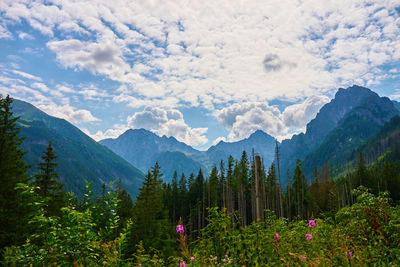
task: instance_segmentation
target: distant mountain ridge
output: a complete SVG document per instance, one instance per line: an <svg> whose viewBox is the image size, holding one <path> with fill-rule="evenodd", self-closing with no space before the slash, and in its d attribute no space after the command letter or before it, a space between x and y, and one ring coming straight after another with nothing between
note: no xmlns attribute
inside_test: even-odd
<svg viewBox="0 0 400 267"><path fill-rule="evenodd" d="M309 177L315 165L318 169L326 162L340 164L359 146L379 130L383 124L399 113L400 103L383 97L364 87L354 85L346 89L339 88L333 99L322 107L314 119L309 122L306 127L306 132L295 135L290 139L283 140L280 146L280 162L282 182L286 184L287 170L291 173L294 169L298 158L304 161L304 171ZM276 142L274 138L261 130L256 131L247 138L236 142L221 142L211 147L206 151L198 151L173 138L171 142L166 136L161 137L143 129L138 130L129 130L116 139L107 139L99 142L105 145L135 166L139 166L144 171L150 168L154 163L155 159L162 160L161 154L167 152L176 152L176 154L168 154L169 159L164 161L161 167L168 174L165 180L170 181L171 174L176 166L192 166L188 168L179 167L178 173L183 172L187 175L191 172L197 173L199 166L207 173L215 163L218 167L221 160L226 161L230 154L236 159L240 158L244 149L250 157L253 147L256 153L262 157L267 168L275 159L275 150ZM175 157L180 163L174 165Z"/></svg>
<svg viewBox="0 0 400 267"><path fill-rule="evenodd" d="M253 148L257 154L261 155L265 160L266 165L272 163L275 140L273 137L260 130L255 132L247 138L239 141L230 143L222 141L216 145L211 147L206 151L199 151L183 143L178 141L173 137L159 136L151 132L144 129L129 129L117 138L113 139L105 139L98 142L104 145L144 172L150 169L157 160L161 167L161 171L164 175L164 181L169 182L172 178L172 174L176 170L180 176L182 172L186 175L192 173L196 174L201 167L205 173L209 172L214 164L219 165L221 160L226 162L230 154L237 159L239 159L244 149L250 156Z"/></svg>
<svg viewBox="0 0 400 267"><path fill-rule="evenodd" d="M256 154L260 155L264 159L264 163L267 167L273 162L275 146L276 146L275 138L266 133L261 130L257 130L247 138L236 142L225 142L221 141L216 145L209 148L206 152L211 161L215 163L220 161L222 158L225 162L231 154L235 159L239 159L241 157L243 150L246 150L248 156L250 156L254 147L254 149Z"/></svg>
<svg viewBox="0 0 400 267"><path fill-rule="evenodd" d="M51 140L55 152L57 156L56 162L58 163L56 170L67 191L72 191L80 196L83 192L85 184L85 179L93 183L93 189L97 192L101 192L102 182L107 184L111 181L121 179L123 185L133 198L137 195L141 186L144 177L143 173L134 167L119 156L96 142L66 120L53 117L47 114L30 104L21 100L13 99L13 115L21 117L17 122L20 129L20 136L25 137L22 147L27 152L25 159L28 164L34 164L31 173L35 172L36 164L40 162L40 157L48 144Z"/></svg>

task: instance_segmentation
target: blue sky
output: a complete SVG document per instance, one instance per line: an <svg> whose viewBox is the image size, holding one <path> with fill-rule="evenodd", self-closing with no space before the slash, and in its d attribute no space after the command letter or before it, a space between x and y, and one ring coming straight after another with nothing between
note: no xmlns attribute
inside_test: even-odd
<svg viewBox="0 0 400 267"><path fill-rule="evenodd" d="M66 119L97 140L116 137L129 128L145 128L159 135L174 136L179 140L200 149L206 149L219 140L236 141L247 137L258 128L281 140L304 130L307 122L314 117L322 105L330 101L339 87L345 88L354 84L365 86L384 96L400 100L400 2L385 0L363 1L278 0L268 1L134 1L130 0L100 1L31 1L3 0L0 4L0 92L30 102L51 115Z"/></svg>

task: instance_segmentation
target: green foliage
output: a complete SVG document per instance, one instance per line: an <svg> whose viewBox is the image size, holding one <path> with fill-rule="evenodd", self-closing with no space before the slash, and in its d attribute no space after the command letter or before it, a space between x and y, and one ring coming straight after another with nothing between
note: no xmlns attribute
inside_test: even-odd
<svg viewBox="0 0 400 267"><path fill-rule="evenodd" d="M127 229L125 229L118 234L114 233L118 226L118 217L115 212L118 202L114 192L111 190L106 193L105 201L107 205L101 210L96 202L92 197L89 183L86 188L87 193L81 210L78 210L76 206L69 206L61 208L61 216L48 216L44 208L50 200L50 197L44 198L37 194L37 188L24 184L19 184L18 188L20 192L29 201L25 205L31 205L34 212L30 213L30 218L29 225L32 225L34 230L23 245L8 247L4 252L4 264L12 266L28 266L31 264L35 266L69 266L73 265L80 266L92 266L105 265L120 266L124 262L122 259L122 250L125 243ZM95 220L97 212L103 212L105 218L107 218L107 222Z"/></svg>
<svg viewBox="0 0 400 267"><path fill-rule="evenodd" d="M399 208L390 206L386 192L377 197L370 193L365 188L361 187L353 192L357 197L357 202L352 206L341 209L336 215L335 219L315 219L316 226L310 227L306 220L290 221L284 218L277 219L273 213L267 210L265 220L239 229L231 224L229 215L222 211L218 212L216 208L210 209L209 224L202 230L202 237L193 249L195 257L200 265L213 266L259 266L292 265L310 266L317 265L326 266L350 266L354 265L371 266L395 266L400 264L400 213ZM312 239L306 240L306 234L312 234Z"/></svg>

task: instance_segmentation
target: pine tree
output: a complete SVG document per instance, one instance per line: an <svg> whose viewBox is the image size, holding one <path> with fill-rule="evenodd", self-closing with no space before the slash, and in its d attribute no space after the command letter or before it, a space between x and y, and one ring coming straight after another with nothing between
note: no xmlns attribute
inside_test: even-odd
<svg viewBox="0 0 400 267"><path fill-rule="evenodd" d="M16 124L19 117L14 117L12 111L12 99L8 96L4 99L0 94L0 185L0 249L6 246L20 243L24 241L27 228L27 209L20 206L22 200L14 187L19 183L28 183L28 177L26 173L28 167L23 160L25 153L20 147L23 141L18 135L20 131Z"/></svg>
<svg viewBox="0 0 400 267"><path fill-rule="evenodd" d="M169 226L168 224L167 215L163 201L162 181L161 179L162 175L160 171L160 167L157 161L152 169L152 170L147 173L134 207L133 216L133 223L131 227L130 232L127 252L129 256L134 252L137 244L142 240L144 248L148 250L150 247L161 250L169 246L165 246L169 239L168 230Z"/></svg>
<svg viewBox="0 0 400 267"><path fill-rule="evenodd" d="M178 175L176 171L175 170L173 175L172 182L172 190L171 194L172 208L172 222L174 223L178 221L179 220L178 211L179 210L180 210L179 204L180 204L179 200L178 183Z"/></svg>
<svg viewBox="0 0 400 267"><path fill-rule="evenodd" d="M41 196L45 198L49 198L47 209L47 214L51 216L59 214L60 209L65 203L66 194L63 189L63 185L58 180L58 175L54 168L59 164L53 161L57 158L53 151L53 147L51 141L41 157L42 162L39 163L39 173L35 175L35 180L34 184L38 187L37 193Z"/></svg>
<svg viewBox="0 0 400 267"><path fill-rule="evenodd" d="M127 225L127 221L132 217L133 209L133 203L131 197L127 191L123 188L121 179L119 182L116 189L117 191L117 197L119 200L117 208L117 214L120 220L118 231L119 232Z"/></svg>
<svg viewBox="0 0 400 267"><path fill-rule="evenodd" d="M211 171L209 179L209 186L210 202L210 206L213 207L217 206L218 204L218 189L219 185L218 180L218 171L216 166L214 165Z"/></svg>

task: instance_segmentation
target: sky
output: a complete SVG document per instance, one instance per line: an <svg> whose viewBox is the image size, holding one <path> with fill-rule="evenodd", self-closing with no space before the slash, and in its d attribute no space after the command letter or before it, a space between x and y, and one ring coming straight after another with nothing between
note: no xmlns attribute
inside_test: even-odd
<svg viewBox="0 0 400 267"><path fill-rule="evenodd" d="M315 117L321 107L332 99L339 88L346 88L355 84L367 87L381 95L400 101L400 2L396 0L253 0L249 1L223 0L176 0L170 1L140 0L47 0L43 1L25 0L0 0L0 93L29 102L50 115L66 119L96 140L115 138L128 129L144 128L160 135L172 136L202 151L220 141L236 141L247 137L256 130L260 129L281 140L306 130L306 124Z"/></svg>

